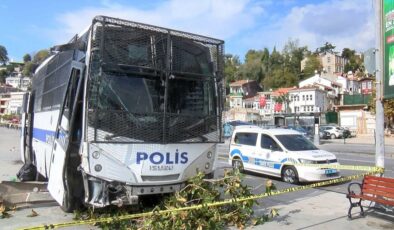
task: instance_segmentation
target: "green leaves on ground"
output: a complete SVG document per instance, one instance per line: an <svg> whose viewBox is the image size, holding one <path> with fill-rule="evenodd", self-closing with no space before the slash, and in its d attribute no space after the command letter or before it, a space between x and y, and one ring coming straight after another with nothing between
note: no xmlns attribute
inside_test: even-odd
<svg viewBox="0 0 394 230"><path fill-rule="evenodd" d="M91 210L84 213L76 213L76 219L87 219L113 216L116 221L108 223L101 223L98 225L104 229L198 229L222 229L228 226L233 226L242 229L249 225L256 225L264 223L274 216L278 215L276 210L272 210L268 214L256 217L252 208L258 202L254 200L241 201L223 205L213 206L206 206L208 204L226 199L237 199L250 196L253 194L248 186L241 184L243 175L236 171L225 171L224 177L217 179L204 179L205 175L201 173L190 179L186 186L180 191L168 197L152 210L153 214L147 217L133 220L116 220L118 216L128 213L122 209L112 209L112 212L108 212L101 214L96 213ZM194 205L202 205L202 208L188 210L159 213L160 210L176 209L193 206ZM266 191L270 192L276 188L271 181L266 183L268 187Z"/></svg>

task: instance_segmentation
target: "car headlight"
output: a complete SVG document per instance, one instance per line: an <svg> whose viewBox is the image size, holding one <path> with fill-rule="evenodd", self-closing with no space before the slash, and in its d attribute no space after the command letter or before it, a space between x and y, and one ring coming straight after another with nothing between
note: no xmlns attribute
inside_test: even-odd
<svg viewBox="0 0 394 230"><path fill-rule="evenodd" d="M298 159L300 163L305 164L316 164L316 161L305 159Z"/></svg>

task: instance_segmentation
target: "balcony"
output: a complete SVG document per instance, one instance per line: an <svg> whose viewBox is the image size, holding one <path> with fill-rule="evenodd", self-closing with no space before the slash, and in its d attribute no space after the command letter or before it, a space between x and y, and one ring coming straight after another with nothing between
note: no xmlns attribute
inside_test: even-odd
<svg viewBox="0 0 394 230"><path fill-rule="evenodd" d="M344 105L363 105L363 104L367 105L372 98L372 95L370 94L360 94L346 95L345 93L344 98Z"/></svg>

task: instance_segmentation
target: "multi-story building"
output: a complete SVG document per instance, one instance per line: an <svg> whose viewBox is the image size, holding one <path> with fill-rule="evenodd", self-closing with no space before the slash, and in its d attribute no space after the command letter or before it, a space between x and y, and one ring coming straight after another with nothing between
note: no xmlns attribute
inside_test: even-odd
<svg viewBox="0 0 394 230"><path fill-rule="evenodd" d="M23 101L23 96L25 92L11 92L7 93L4 93L0 94L0 115L11 114L19 114L21 110Z"/></svg>
<svg viewBox="0 0 394 230"><path fill-rule="evenodd" d="M288 92L297 87L293 86L295 87L283 88L279 88L272 93L271 96L272 101L273 105L273 110L275 114L280 114L289 113L290 111L289 104L290 100Z"/></svg>
<svg viewBox="0 0 394 230"><path fill-rule="evenodd" d="M20 114L23 102L23 94L24 96L25 92L13 92L11 93L10 94L10 99L8 102L8 112L11 114Z"/></svg>
<svg viewBox="0 0 394 230"><path fill-rule="evenodd" d="M244 99L251 98L257 95L257 94L261 89L261 88L257 82L253 80L240 80L229 84L231 85L230 86L230 93L227 98L228 99L230 108L243 108L245 107L244 103Z"/></svg>
<svg viewBox="0 0 394 230"><path fill-rule="evenodd" d="M29 88L31 83L31 79L29 77L25 77L20 73L14 72L16 73L12 73L9 77L6 78L6 83L7 85L11 85L12 87L20 89L25 91Z"/></svg>
<svg viewBox="0 0 394 230"><path fill-rule="evenodd" d="M342 89L342 84L332 79L334 78L334 77L327 75L323 75L316 73L315 75L311 77L299 82L299 88L301 88L309 86L317 87L322 90L327 91L328 94L333 97L338 98L338 96ZM336 80L336 75L335 78Z"/></svg>
<svg viewBox="0 0 394 230"><path fill-rule="evenodd" d="M321 89L317 87L311 86L307 86L302 88L295 88L288 91L290 101L289 106L291 113L312 113L321 112L323 113L327 111L331 110L331 106L333 102L333 98L330 98L330 95L328 95L327 91Z"/></svg>
<svg viewBox="0 0 394 230"><path fill-rule="evenodd" d="M348 60L333 52L328 51L319 54L318 57L323 68L323 72L330 74L340 73L344 73L344 68ZM304 69L308 58L304 58L301 62L301 71Z"/></svg>
<svg viewBox="0 0 394 230"><path fill-rule="evenodd" d="M8 103L10 99L10 94L0 94L0 115L8 114Z"/></svg>
<svg viewBox="0 0 394 230"><path fill-rule="evenodd" d="M343 73L345 65L348 61L346 58L344 58L337 54L336 53L327 51L319 54L319 57L324 71L330 74L339 73Z"/></svg>

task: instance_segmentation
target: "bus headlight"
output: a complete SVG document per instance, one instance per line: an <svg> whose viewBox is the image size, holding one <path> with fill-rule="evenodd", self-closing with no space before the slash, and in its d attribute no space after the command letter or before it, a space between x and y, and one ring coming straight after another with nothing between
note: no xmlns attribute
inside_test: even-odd
<svg viewBox="0 0 394 230"><path fill-rule="evenodd" d="M100 152L99 151L95 151L92 153L92 157L95 159L98 159L100 156Z"/></svg>
<svg viewBox="0 0 394 230"><path fill-rule="evenodd" d="M208 159L211 159L213 155L214 154L210 151L208 151L207 156Z"/></svg>
<svg viewBox="0 0 394 230"><path fill-rule="evenodd" d="M210 167L210 163L208 161L205 165L205 169L209 169Z"/></svg>
<svg viewBox="0 0 394 230"><path fill-rule="evenodd" d="M98 164L94 166L94 168L96 172L100 172L102 170L102 166L99 164Z"/></svg>

